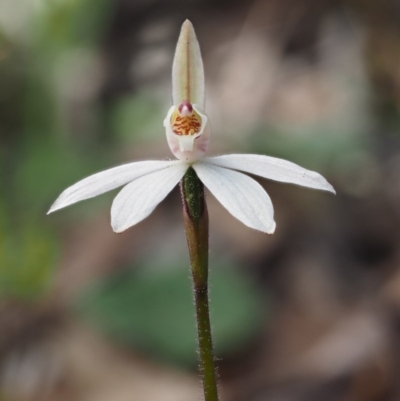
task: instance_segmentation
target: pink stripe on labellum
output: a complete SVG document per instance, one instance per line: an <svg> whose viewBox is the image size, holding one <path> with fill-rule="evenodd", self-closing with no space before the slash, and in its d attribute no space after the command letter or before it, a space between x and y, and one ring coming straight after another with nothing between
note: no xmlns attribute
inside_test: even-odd
<svg viewBox="0 0 400 401"><path fill-rule="evenodd" d="M199 114L194 110L192 105L188 101L184 100L173 112L170 121L172 130L176 135L181 136L190 136L195 135L200 132L202 125L202 120Z"/></svg>

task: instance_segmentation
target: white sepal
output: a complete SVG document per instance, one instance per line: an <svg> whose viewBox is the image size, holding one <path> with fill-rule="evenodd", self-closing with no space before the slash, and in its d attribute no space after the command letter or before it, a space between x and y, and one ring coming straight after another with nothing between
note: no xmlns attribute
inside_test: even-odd
<svg viewBox="0 0 400 401"><path fill-rule="evenodd" d="M328 191L334 193L335 191L331 184L329 184L325 178L316 172L308 170L293 163L282 159L262 155L246 154L231 154L203 159L204 162L226 168L231 168L277 181L295 184L311 188Z"/></svg>
<svg viewBox="0 0 400 401"><path fill-rule="evenodd" d="M51 207L48 214L77 202L93 197L114 189L142 176L168 167L177 163L177 161L142 161L123 165L100 172L90 176L82 180L63 191Z"/></svg>
<svg viewBox="0 0 400 401"><path fill-rule="evenodd" d="M177 107L184 99L192 104L195 103L204 108L204 95L205 91L204 78L204 71L202 59L199 46L193 26L188 19L183 23L177 45L173 62L172 75L172 92L173 102Z"/></svg>
<svg viewBox="0 0 400 401"><path fill-rule="evenodd" d="M273 216L274 213L272 203L268 195L262 187L253 179L241 173L201 162L192 165L201 180L204 184L226 209L236 218L246 225L252 228L271 235L275 230L276 225Z"/></svg>
<svg viewBox="0 0 400 401"><path fill-rule="evenodd" d="M189 166L184 163L178 162L169 167L140 177L124 187L114 199L111 210L111 224L114 231L118 233L122 232L146 218L155 208L171 191L181 179Z"/></svg>

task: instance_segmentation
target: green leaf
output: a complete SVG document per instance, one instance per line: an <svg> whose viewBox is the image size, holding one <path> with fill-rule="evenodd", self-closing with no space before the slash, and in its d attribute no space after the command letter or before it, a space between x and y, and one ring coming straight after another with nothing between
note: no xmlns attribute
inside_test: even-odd
<svg viewBox="0 0 400 401"><path fill-rule="evenodd" d="M25 222L24 226L20 229L14 228L11 230L6 230L7 224L0 214L0 293L2 297L9 297L16 298L27 301L33 301L45 296L51 288L52 280L54 276L54 269L58 255L58 243L54 233L41 228L38 222Z"/></svg>
<svg viewBox="0 0 400 401"><path fill-rule="evenodd" d="M197 339L194 304L192 298L189 270L185 268L177 268L175 263L175 267L163 266L156 269L146 266L135 271L126 270L92 286L79 299L78 306L83 317L100 330L119 343L144 350L156 358L188 366L196 366ZM211 318L216 354L221 357L233 354L239 351L255 337L265 320L265 305L259 292L252 282L236 269L218 267L213 270L210 277L211 295Z"/></svg>

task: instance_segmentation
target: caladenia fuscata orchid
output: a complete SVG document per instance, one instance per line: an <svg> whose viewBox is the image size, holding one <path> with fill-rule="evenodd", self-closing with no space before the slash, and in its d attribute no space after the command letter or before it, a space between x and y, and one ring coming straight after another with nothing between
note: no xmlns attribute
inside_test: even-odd
<svg viewBox="0 0 400 401"><path fill-rule="evenodd" d="M204 158L210 139L210 123L204 111L204 71L199 45L192 25L187 19L182 26L175 54L172 73L173 105L168 112L164 122L168 144L177 160L153 161L139 161L113 168L88 177L65 190L50 208L49 213L82 200L96 196L121 186L126 185L114 199L111 210L111 223L114 231L120 233L145 219L179 182L183 201L184 221L190 257L193 281L193 289L196 309L199 344L200 365L206 401L217 401L218 397L208 303L208 216L204 192L204 184L227 210L235 217L249 227L267 234L272 234L275 229L272 203L268 195L258 182L240 172L245 172L277 181L294 184L335 193L334 189L320 174L305 169L288 161L263 155L235 154Z"/></svg>

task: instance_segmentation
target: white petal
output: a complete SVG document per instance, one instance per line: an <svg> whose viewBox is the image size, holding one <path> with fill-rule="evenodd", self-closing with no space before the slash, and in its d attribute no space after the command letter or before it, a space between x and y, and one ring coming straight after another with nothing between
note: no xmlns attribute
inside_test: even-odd
<svg viewBox="0 0 400 401"><path fill-rule="evenodd" d="M62 208L85 199L93 197L114 189L146 174L166 168L180 162L174 161L144 161L140 162L136 162L123 165L97 173L86 178L73 185L65 190L61 194L51 207L48 214Z"/></svg>
<svg viewBox="0 0 400 401"><path fill-rule="evenodd" d="M189 166L184 163L179 162L169 167L143 176L135 180L123 188L116 197L113 202L111 210L111 223L114 231L118 233L122 232L146 218L155 208L171 191L181 179Z"/></svg>
<svg viewBox="0 0 400 401"><path fill-rule="evenodd" d="M193 26L190 21L186 20L182 26L175 53L172 71L172 83L173 91L172 95L174 105L179 105L183 100L187 100L192 104L197 104L204 109L204 72L202 59L199 46Z"/></svg>
<svg viewBox="0 0 400 401"><path fill-rule="evenodd" d="M231 154L203 159L204 162L218 166L243 171L266 178L282 182L295 184L316 189L329 191L335 193L335 191L331 184L328 183L324 177L317 173L306 169L286 160L262 155L246 154Z"/></svg>
<svg viewBox="0 0 400 401"><path fill-rule="evenodd" d="M257 230L270 234L274 232L276 226L273 217L273 208L272 203L268 195L262 187L253 179L241 173L216 166L202 163L196 163L193 166L200 179L227 210L236 218L246 225Z"/></svg>

